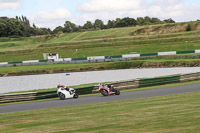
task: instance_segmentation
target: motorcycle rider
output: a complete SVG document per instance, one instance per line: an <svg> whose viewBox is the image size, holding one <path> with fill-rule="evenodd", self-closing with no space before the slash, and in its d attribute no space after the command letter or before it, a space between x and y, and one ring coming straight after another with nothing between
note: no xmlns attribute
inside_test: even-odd
<svg viewBox="0 0 200 133"><path fill-rule="evenodd" d="M73 93L70 88L69 89L66 85L66 88L64 85L60 85L60 84L56 87L58 88L62 87L63 88L70 93L71 96Z"/></svg>
<svg viewBox="0 0 200 133"><path fill-rule="evenodd" d="M67 87L64 88L66 89L64 90L69 91L69 88Z"/></svg>
<svg viewBox="0 0 200 133"><path fill-rule="evenodd" d="M113 85L109 85L111 84L107 85L110 91L111 90L112 92Z"/></svg>
<svg viewBox="0 0 200 133"><path fill-rule="evenodd" d="M68 91L70 94L71 96L73 93L71 89L72 88L65 87L66 91Z"/></svg>
<svg viewBox="0 0 200 133"><path fill-rule="evenodd" d="M109 85L106 86L105 84L102 84L102 87L106 90L107 90L109 94L113 91L111 91L111 86Z"/></svg>

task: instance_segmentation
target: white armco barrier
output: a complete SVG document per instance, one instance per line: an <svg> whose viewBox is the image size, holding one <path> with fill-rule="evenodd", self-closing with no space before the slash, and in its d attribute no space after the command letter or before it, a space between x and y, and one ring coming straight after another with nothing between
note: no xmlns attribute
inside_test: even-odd
<svg viewBox="0 0 200 133"><path fill-rule="evenodd" d="M95 56L93 57L87 57L87 60L100 60L98 59L102 60L100 59L105 59L105 56Z"/></svg>
<svg viewBox="0 0 200 133"><path fill-rule="evenodd" d="M64 58L64 61L71 61L73 59L69 58Z"/></svg>
<svg viewBox="0 0 200 133"><path fill-rule="evenodd" d="M38 63L40 61L38 60L31 60L27 61L22 61L22 63Z"/></svg>
<svg viewBox="0 0 200 133"><path fill-rule="evenodd" d="M200 53L200 50L195 50L195 53Z"/></svg>
<svg viewBox="0 0 200 133"><path fill-rule="evenodd" d="M9 63L7 62L1 62L0 65L7 65Z"/></svg>
<svg viewBox="0 0 200 133"><path fill-rule="evenodd" d="M54 59L55 62L62 62L63 61L62 57L61 59Z"/></svg>
<svg viewBox="0 0 200 133"><path fill-rule="evenodd" d="M176 51L172 51L170 52L158 52L159 57L160 56L169 55L176 55Z"/></svg>
<svg viewBox="0 0 200 133"><path fill-rule="evenodd" d="M129 58L140 57L140 54L130 54L126 55L122 55L122 58Z"/></svg>

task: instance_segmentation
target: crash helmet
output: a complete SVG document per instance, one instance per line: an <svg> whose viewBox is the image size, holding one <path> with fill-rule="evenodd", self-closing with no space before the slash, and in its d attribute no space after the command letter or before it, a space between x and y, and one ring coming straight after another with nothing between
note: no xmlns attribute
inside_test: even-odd
<svg viewBox="0 0 200 133"><path fill-rule="evenodd" d="M60 86L60 85L61 84L57 85L57 88L61 87Z"/></svg>
<svg viewBox="0 0 200 133"><path fill-rule="evenodd" d="M110 89L112 87L109 83L108 86Z"/></svg>
<svg viewBox="0 0 200 133"><path fill-rule="evenodd" d="M64 87L64 85L59 85L61 84L57 85L57 88L62 87Z"/></svg>

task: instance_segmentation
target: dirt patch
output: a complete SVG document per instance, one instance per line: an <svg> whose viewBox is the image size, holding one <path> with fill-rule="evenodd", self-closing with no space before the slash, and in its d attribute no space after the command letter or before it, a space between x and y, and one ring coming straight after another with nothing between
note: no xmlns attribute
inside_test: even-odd
<svg viewBox="0 0 200 133"><path fill-rule="evenodd" d="M0 125L0 129L5 129L6 127L7 126Z"/></svg>
<svg viewBox="0 0 200 133"><path fill-rule="evenodd" d="M192 31L196 31L200 30L200 21L196 21L198 22L184 23L179 23L169 24L157 25L145 26L137 29L130 34L133 35L146 35L161 34L174 33L183 32L187 31L187 27L190 26L190 30Z"/></svg>
<svg viewBox="0 0 200 133"><path fill-rule="evenodd" d="M73 41L77 39L78 38L79 38L87 33L88 32L83 32L83 33L77 36L70 40L71 41Z"/></svg>
<svg viewBox="0 0 200 133"><path fill-rule="evenodd" d="M8 124L21 124L33 122L36 122L36 120L18 120L16 121L11 122Z"/></svg>
<svg viewBox="0 0 200 133"><path fill-rule="evenodd" d="M194 44L194 46L200 46L200 44Z"/></svg>
<svg viewBox="0 0 200 133"><path fill-rule="evenodd" d="M9 128L10 125L21 124L29 123L34 122L36 122L36 120L15 120L17 121L12 121L8 123L9 122L1 123L0 128L1 129Z"/></svg>
<svg viewBox="0 0 200 133"><path fill-rule="evenodd" d="M44 35L34 36L41 39L55 39L60 37L64 35L64 33L60 34L50 35Z"/></svg>
<svg viewBox="0 0 200 133"><path fill-rule="evenodd" d="M194 116L194 118L200 118L200 115L196 115L198 116Z"/></svg>

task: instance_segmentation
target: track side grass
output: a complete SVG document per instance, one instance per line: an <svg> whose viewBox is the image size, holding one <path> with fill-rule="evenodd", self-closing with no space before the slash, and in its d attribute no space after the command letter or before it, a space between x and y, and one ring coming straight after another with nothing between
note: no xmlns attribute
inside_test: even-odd
<svg viewBox="0 0 200 133"><path fill-rule="evenodd" d="M7 133L34 132L52 132L56 133L93 132L107 132L111 133L122 132L139 132L144 133L148 132L152 133L165 132L174 132L178 133L187 132L199 132L200 128L200 111L199 113L200 107L199 103L200 97L200 92L196 92L192 93L189 93L156 97L140 99L113 102L94 104L85 105L69 107L55 108L42 110L21 112L4 114L0 114L0 133Z"/></svg>

